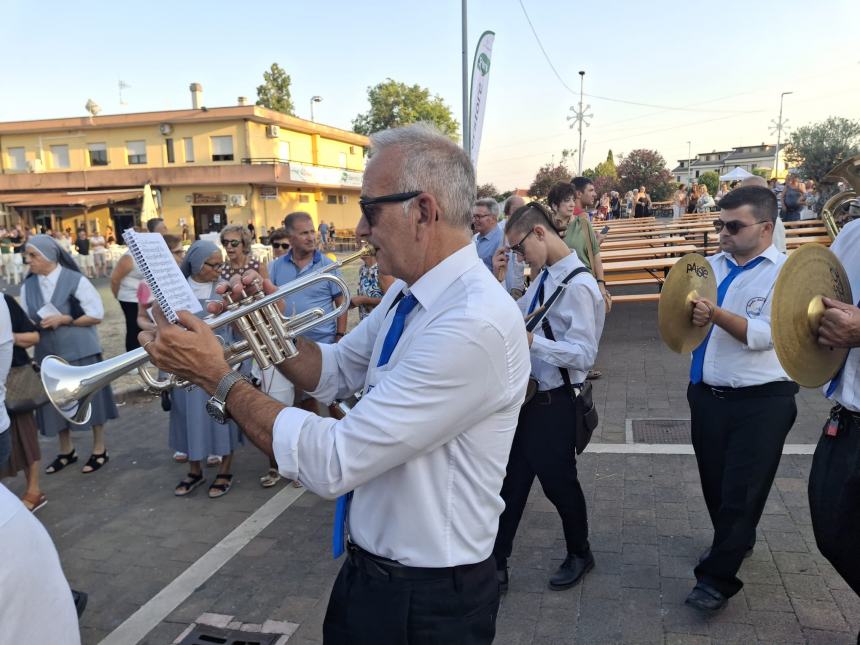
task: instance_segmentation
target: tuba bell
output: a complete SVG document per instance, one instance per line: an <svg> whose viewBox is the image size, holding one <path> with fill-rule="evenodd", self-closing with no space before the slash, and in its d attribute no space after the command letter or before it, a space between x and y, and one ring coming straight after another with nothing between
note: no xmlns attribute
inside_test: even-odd
<svg viewBox="0 0 860 645"><path fill-rule="evenodd" d="M839 192L829 198L822 207L821 215L831 239L835 239L841 226L841 221L848 204L860 195L860 155L856 155L837 165L822 179L822 183L832 183L845 182L850 188Z"/></svg>

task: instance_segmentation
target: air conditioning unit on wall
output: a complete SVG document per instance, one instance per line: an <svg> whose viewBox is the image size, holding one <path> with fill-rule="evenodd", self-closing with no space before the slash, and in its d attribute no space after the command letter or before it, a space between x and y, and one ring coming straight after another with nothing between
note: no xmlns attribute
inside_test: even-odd
<svg viewBox="0 0 860 645"><path fill-rule="evenodd" d="M242 207L246 206L247 201L245 196L241 194L232 194L228 196L228 203L230 207Z"/></svg>
<svg viewBox="0 0 860 645"><path fill-rule="evenodd" d="M267 137L272 138L277 138L279 135L280 129L278 125L268 125L266 128L266 133Z"/></svg>

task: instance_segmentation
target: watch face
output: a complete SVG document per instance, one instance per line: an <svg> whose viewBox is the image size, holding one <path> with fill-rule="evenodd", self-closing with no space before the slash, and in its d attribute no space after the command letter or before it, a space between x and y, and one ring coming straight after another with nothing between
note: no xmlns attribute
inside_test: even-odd
<svg viewBox="0 0 860 645"><path fill-rule="evenodd" d="M206 402L206 411L214 420L221 424L225 424L227 419L223 405L218 401L211 399Z"/></svg>

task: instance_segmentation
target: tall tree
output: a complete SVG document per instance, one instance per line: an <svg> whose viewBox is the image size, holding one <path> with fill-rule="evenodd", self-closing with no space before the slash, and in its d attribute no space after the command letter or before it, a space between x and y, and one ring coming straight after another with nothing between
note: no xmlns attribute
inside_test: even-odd
<svg viewBox="0 0 860 645"><path fill-rule="evenodd" d="M477 186L477 199L488 198L497 198L498 191L494 184L490 183L486 183Z"/></svg>
<svg viewBox="0 0 860 645"><path fill-rule="evenodd" d="M830 117L824 121L799 127L789 136L786 152L786 159L792 164L796 165L804 178L812 179L818 182L835 166L850 157L860 153L860 121L839 117Z"/></svg>
<svg viewBox="0 0 860 645"><path fill-rule="evenodd" d="M630 152L617 166L618 179L622 190L632 190L644 185L654 201L661 201L670 195L672 188L673 177L668 169L664 158L656 150L637 149Z"/></svg>
<svg viewBox="0 0 860 645"><path fill-rule="evenodd" d="M281 112L288 115L294 115L294 106L290 94L291 77L277 63L273 63L268 71L263 73L264 83L257 87L257 105Z"/></svg>
<svg viewBox="0 0 860 645"><path fill-rule="evenodd" d="M429 89L423 88L416 84L411 86L389 79L368 89L368 99L370 106L368 112L358 115L353 121L354 132L367 135L380 130L420 122L429 122L436 126L442 133L455 140L459 138L459 124L448 107L440 96L431 96Z"/></svg>
<svg viewBox="0 0 860 645"><path fill-rule="evenodd" d="M714 199L719 189L719 174L714 171L708 171L701 173L697 180L699 184L703 184L708 187L709 193Z"/></svg>
<svg viewBox="0 0 860 645"><path fill-rule="evenodd" d="M613 179L617 178L617 170L612 151L609 149L606 160L598 164L594 169L595 177L608 177Z"/></svg>
<svg viewBox="0 0 860 645"><path fill-rule="evenodd" d="M546 164L539 169L529 189L529 195L533 197L542 199L546 198L552 185L558 182L569 182L572 177L571 173L566 164L569 155L569 151L563 150L561 162L557 164L553 163Z"/></svg>

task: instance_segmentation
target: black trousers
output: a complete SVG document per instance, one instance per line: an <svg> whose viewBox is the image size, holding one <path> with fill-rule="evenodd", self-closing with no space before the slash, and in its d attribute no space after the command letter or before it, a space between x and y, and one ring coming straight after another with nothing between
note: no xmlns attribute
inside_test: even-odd
<svg viewBox="0 0 860 645"><path fill-rule="evenodd" d="M737 593L743 585L736 575L742 563L746 550L755 543L757 527L779 464L785 439L796 418L797 411L794 395L798 388L794 383L784 382L720 393L703 384L689 385L687 394L691 412L692 441L697 460L703 494L715 530L710 553L695 569L697 579L712 586L728 597Z"/></svg>
<svg viewBox="0 0 860 645"><path fill-rule="evenodd" d="M521 409L501 494L506 506L501 516L494 551L498 567L503 569L512 551L514 538L526 504L533 481L537 477L547 497L555 507L561 518L568 553L583 553L589 550L587 512L585 498L577 476L575 453L575 408L572 396L561 387L547 392L540 392Z"/></svg>
<svg viewBox="0 0 860 645"><path fill-rule="evenodd" d="M131 351L139 347L138 336L141 330L138 325L137 321L138 307L138 303L119 301L121 307L124 315L126 328L125 345L127 351Z"/></svg>
<svg viewBox="0 0 860 645"><path fill-rule="evenodd" d="M420 579L407 579L394 576L390 570L371 559L349 551L332 590L323 627L324 645L443 645L488 645L493 642L499 603L499 587L492 556L481 563L442 570L438 577L432 574Z"/></svg>
<svg viewBox="0 0 860 645"><path fill-rule="evenodd" d="M818 548L855 592L860 596L860 416L842 409L836 436L821 435L814 454L808 489L812 524Z"/></svg>

